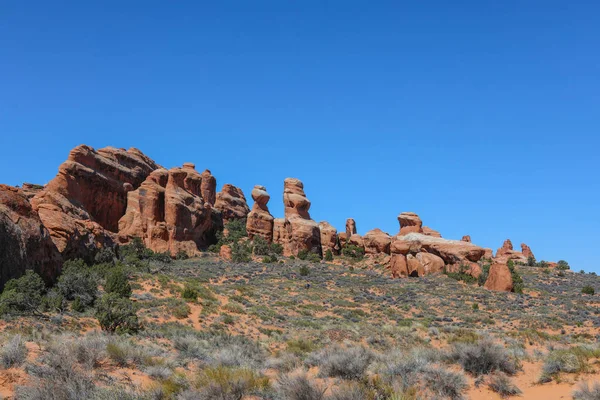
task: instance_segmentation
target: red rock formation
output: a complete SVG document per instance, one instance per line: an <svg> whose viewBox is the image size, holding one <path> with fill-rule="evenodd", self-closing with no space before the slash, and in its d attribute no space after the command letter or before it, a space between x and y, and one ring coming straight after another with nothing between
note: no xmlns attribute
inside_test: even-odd
<svg viewBox="0 0 600 400"><path fill-rule="evenodd" d="M219 256L224 260L230 261L231 259L232 261L232 250L230 246L228 245L222 245L220 248L219 252Z"/></svg>
<svg viewBox="0 0 600 400"><path fill-rule="evenodd" d="M201 196L201 188L202 176L189 163L183 168L174 168L168 171L164 169L159 169L151 173L138 189L129 193L128 197L127 212L119 222L119 238L122 243L136 236L142 238L147 247L157 252L168 252L173 255L180 251L184 251L189 255L194 255L201 249L216 241L215 237L216 231L222 229L221 215L218 211L213 209L211 205L205 202Z"/></svg>
<svg viewBox="0 0 600 400"><path fill-rule="evenodd" d="M361 236L357 234L353 234L352 236L348 238L347 243L347 244L362 248L364 248L364 240Z"/></svg>
<svg viewBox="0 0 600 400"><path fill-rule="evenodd" d="M357 230L355 220L351 218L348 218L346 221L346 229L345 227L346 238L350 238L353 235L357 233Z"/></svg>
<svg viewBox="0 0 600 400"><path fill-rule="evenodd" d="M489 260L493 259L493 250L489 248L485 248L484 251L484 255L485 256L481 257Z"/></svg>
<svg viewBox="0 0 600 400"><path fill-rule="evenodd" d="M247 217L247 221L246 228L248 236L251 239L256 236L260 236L272 243L273 237L274 218L270 213L267 205L270 197L264 186L256 185L252 190L251 195L254 201L253 207Z"/></svg>
<svg viewBox="0 0 600 400"><path fill-rule="evenodd" d="M221 211L224 223L237 219L245 219L250 211L242 190L230 184L225 184L220 192L216 196L216 201L213 207L220 211Z"/></svg>
<svg viewBox="0 0 600 400"><path fill-rule="evenodd" d="M284 193L283 197L285 214L285 221L282 222L275 220L274 235L274 241L283 245L284 249L284 255L296 255L300 250L305 250L321 255L321 235L318 224L310 218L309 210L311 205L310 201L306 197L301 180L293 178L286 178L284 182Z"/></svg>
<svg viewBox="0 0 600 400"><path fill-rule="evenodd" d="M467 242L471 243L471 239L470 235L464 235L461 240L465 242Z"/></svg>
<svg viewBox="0 0 600 400"><path fill-rule="evenodd" d="M397 236L392 243L392 250L399 251L396 249L404 247L415 248L420 248L420 251L436 255L442 258L446 264L458 264L479 261L486 251L483 248L467 242L437 238L417 233L412 233L402 236Z"/></svg>
<svg viewBox="0 0 600 400"><path fill-rule="evenodd" d="M521 246L523 256L528 259L529 257L533 257L531 258L535 259L535 257L531 250L529 246L524 243L522 243Z"/></svg>
<svg viewBox="0 0 600 400"><path fill-rule="evenodd" d="M381 253L390 254L391 236L378 228L376 228L366 233L363 237L363 241L366 254L376 254Z"/></svg>
<svg viewBox="0 0 600 400"><path fill-rule="evenodd" d="M431 236L441 238L442 236L439 232L430 228L426 226L423 226L422 230L424 235Z"/></svg>
<svg viewBox="0 0 600 400"><path fill-rule="evenodd" d="M506 291L510 292L513 288L513 283L511 274L509 268L504 264L494 263L490 268L488 277L485 283L484 287L489 290L500 291Z"/></svg>
<svg viewBox="0 0 600 400"><path fill-rule="evenodd" d="M58 250L52 241L49 232L43 225L38 215L32 208L24 192L16 188L5 185L0 185L0 293L8 280L22 276L27 269L32 269L41 276L47 283L51 283L56 278L60 271L62 259Z"/></svg>
<svg viewBox="0 0 600 400"><path fill-rule="evenodd" d="M508 238L503 244L503 246L497 250L496 255L494 259L497 263L502 264L506 264L510 260L521 262L526 262L527 258L521 252L513 250L513 246L511 241Z"/></svg>
<svg viewBox="0 0 600 400"><path fill-rule="evenodd" d="M422 226L422 222L418 215L412 212L403 212L398 216L398 220L400 224L400 230L399 235L403 235L414 232L419 233L423 232Z"/></svg>
<svg viewBox="0 0 600 400"><path fill-rule="evenodd" d="M38 185L30 183L23 183L21 187L21 190L25 196L29 199L33 198L35 195L42 191L44 187L42 185Z"/></svg>
<svg viewBox="0 0 600 400"><path fill-rule="evenodd" d="M108 147L97 151L88 146L81 145L71 151L68 160L62 164L56 177L30 200L60 252L67 258L81 257L89 260L99 247L111 245L118 229L118 221L126 213L127 193L136 188L143 182L150 172L159 166L135 148L127 150Z"/></svg>
<svg viewBox="0 0 600 400"><path fill-rule="evenodd" d="M346 232L339 232L338 234L338 238L339 242L342 247L347 243L348 237Z"/></svg>
<svg viewBox="0 0 600 400"><path fill-rule="evenodd" d="M406 255L402 254L392 254L390 262L390 267L389 267L391 274L392 278L405 278L409 276Z"/></svg>
<svg viewBox="0 0 600 400"><path fill-rule="evenodd" d="M339 254L340 246L338 239L337 231L332 225L325 221L321 221L319 224L322 251L324 255L329 250L334 254Z"/></svg>
<svg viewBox="0 0 600 400"><path fill-rule="evenodd" d="M215 205L216 199L216 178L212 175L210 170L206 169L201 175L202 179L201 186L201 195L205 202L209 203L211 205Z"/></svg>

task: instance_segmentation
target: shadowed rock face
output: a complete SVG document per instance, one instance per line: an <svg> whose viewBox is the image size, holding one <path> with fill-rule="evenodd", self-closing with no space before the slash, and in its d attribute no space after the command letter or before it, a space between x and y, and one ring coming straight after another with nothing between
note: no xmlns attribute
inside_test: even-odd
<svg viewBox="0 0 600 400"><path fill-rule="evenodd" d="M52 239L61 253L67 258L81 257L89 260L99 247L112 245L118 226L119 219L125 214L127 202L127 193L137 188L158 165L138 150L133 148L128 150L109 147L97 150L82 144L71 151L67 160L60 166L57 176L31 199L33 209L38 212L40 219L49 231Z"/></svg>
<svg viewBox="0 0 600 400"><path fill-rule="evenodd" d="M216 201L214 207L222 213L224 223L237 219L245 219L250 211L242 190L231 184L225 184L220 192L216 196Z"/></svg>
<svg viewBox="0 0 600 400"><path fill-rule="evenodd" d="M250 239L254 238L256 236L260 236L272 243L273 237L274 218L270 213L267 205L270 199L270 196L267 192L265 187L260 185L256 185L251 194L254 201L254 205L247 218L246 230Z"/></svg>
<svg viewBox="0 0 600 400"><path fill-rule="evenodd" d="M27 269L32 269L41 276L48 283L53 282L59 273L62 262L62 257L51 239L49 232L43 225L37 214L32 208L25 193L16 188L0 184L0 292L8 280L22 276Z"/></svg>
<svg viewBox="0 0 600 400"><path fill-rule="evenodd" d="M202 176L189 164L181 168L174 168L168 171L164 169L159 169L151 173L138 189L129 193L128 197L127 212L119 222L119 240L123 243L136 236L142 238L146 246L156 252L168 252L173 255L180 251L184 251L190 255L197 254L198 250L206 247L216 241L216 232L222 229L221 213L201 198Z"/></svg>
<svg viewBox="0 0 600 400"><path fill-rule="evenodd" d="M535 257L532 251L529 246L524 243L522 243L521 246L523 256L526 258L533 257L531 258L535 259Z"/></svg>
<svg viewBox="0 0 600 400"><path fill-rule="evenodd" d="M346 234L346 238L350 238L353 235L357 233L356 223L354 219L350 218L346 220L346 228L345 230Z"/></svg>
<svg viewBox="0 0 600 400"><path fill-rule="evenodd" d="M326 221L321 221L319 224L320 233L321 237L321 242L322 250L324 255L329 250L334 254L339 254L340 246L338 238L337 231L333 226Z"/></svg>

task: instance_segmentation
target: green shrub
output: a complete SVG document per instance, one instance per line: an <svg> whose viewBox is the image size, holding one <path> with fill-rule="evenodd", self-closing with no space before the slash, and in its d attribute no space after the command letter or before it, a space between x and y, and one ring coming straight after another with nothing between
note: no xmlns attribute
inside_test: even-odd
<svg viewBox="0 0 600 400"><path fill-rule="evenodd" d="M182 298L186 300L187 301L196 302L199 295L199 293L197 289L193 287L188 284L186 284L182 292Z"/></svg>
<svg viewBox="0 0 600 400"><path fill-rule="evenodd" d="M471 284L479 281L471 275L466 272L469 271L470 267L466 265L461 264L458 272L449 272L446 270L444 270L444 273L449 277L453 279L458 281L462 281L468 284Z"/></svg>
<svg viewBox="0 0 600 400"><path fill-rule="evenodd" d="M0 315L6 314L19 315L38 314L42 303L43 296L47 290L41 277L33 271L27 270L25 274L21 277L16 279L12 279L7 282L0 297Z"/></svg>
<svg viewBox="0 0 600 400"><path fill-rule="evenodd" d="M318 254L313 253L309 253L309 254L306 259L308 261L313 263L317 263L321 261L321 259Z"/></svg>
<svg viewBox="0 0 600 400"><path fill-rule="evenodd" d="M121 297L128 298L132 295L132 289L130 283L129 285L128 276L124 270L124 269L120 267L116 267L109 271L104 288L107 293L115 293Z"/></svg>
<svg viewBox="0 0 600 400"><path fill-rule="evenodd" d="M265 263L276 263L278 260L276 255L268 255L264 257L263 256L262 262Z"/></svg>
<svg viewBox="0 0 600 400"><path fill-rule="evenodd" d="M216 247L219 247L224 244L230 244L237 243L241 239L247 237L246 224L246 219L235 219L228 222L225 226L225 230L227 231L226 237L223 230L217 233L217 237L218 241Z"/></svg>
<svg viewBox="0 0 600 400"><path fill-rule="evenodd" d="M278 255L282 255L283 253L283 247L281 244L277 243L271 243L271 245L270 245L272 253Z"/></svg>
<svg viewBox="0 0 600 400"><path fill-rule="evenodd" d="M134 307L133 302L114 293L106 293L98 302L96 310L96 316L102 329L109 332L126 333L134 333L138 331L140 327Z"/></svg>
<svg viewBox="0 0 600 400"><path fill-rule="evenodd" d="M534 267L536 265L536 261L534 257L533 256L529 256L527 260L527 266Z"/></svg>
<svg viewBox="0 0 600 400"><path fill-rule="evenodd" d="M542 260L536 264L537 267L542 268L548 268L549 266L549 265L546 261Z"/></svg>
<svg viewBox="0 0 600 400"><path fill-rule="evenodd" d="M78 296L71 304L71 310L77 312L81 312L85 311L85 305L83 305L80 298Z"/></svg>
<svg viewBox="0 0 600 400"><path fill-rule="evenodd" d="M255 236L253 239L252 243L253 251L254 255L269 255L271 250L269 244L263 237L259 236Z"/></svg>
<svg viewBox="0 0 600 400"><path fill-rule="evenodd" d="M595 292L594 288L588 285L582 288L581 293L590 295L594 295L595 293Z"/></svg>
<svg viewBox="0 0 600 400"><path fill-rule="evenodd" d="M486 263L482 265L482 272L478 278L477 280L478 282L478 286L484 286L485 282L486 282L489 275L489 271L491 267L492 266L488 263Z"/></svg>
<svg viewBox="0 0 600 400"><path fill-rule="evenodd" d="M251 250L249 246L244 243L236 242L231 245L232 253L232 262L247 262L251 261Z"/></svg>
<svg viewBox="0 0 600 400"><path fill-rule="evenodd" d="M353 245L346 245L342 250L342 254L347 257L355 259L360 260L364 257L365 251L364 253L364 248Z"/></svg>
<svg viewBox="0 0 600 400"><path fill-rule="evenodd" d="M91 268L87 266L82 259L66 261L63 265L63 270L57 284L57 288L67 300L72 301L79 297L82 306L87 307L93 305L97 297L99 278L95 272Z"/></svg>
<svg viewBox="0 0 600 400"><path fill-rule="evenodd" d="M511 273L511 275L513 282L513 292L516 293L522 294L523 293L524 283L522 278L518 272L516 270L513 260L509 260L507 264L508 267Z"/></svg>
<svg viewBox="0 0 600 400"><path fill-rule="evenodd" d="M178 260L187 260L189 257L186 251L182 250L179 250L175 256L175 259Z"/></svg>
<svg viewBox="0 0 600 400"><path fill-rule="evenodd" d="M110 247L106 247L101 249L96 253L94 260L94 264L102 264L106 263L113 264L116 257L114 250Z"/></svg>
<svg viewBox="0 0 600 400"><path fill-rule="evenodd" d="M333 254L331 250L329 249L328 249L325 254L324 259L326 261L333 261Z"/></svg>
<svg viewBox="0 0 600 400"><path fill-rule="evenodd" d="M472 309L475 311L479 310L479 306L478 303L473 303L472 305Z"/></svg>
<svg viewBox="0 0 600 400"><path fill-rule="evenodd" d="M559 260L557 264L557 269L564 271L565 270L570 270L570 267L567 261L563 260Z"/></svg>
<svg viewBox="0 0 600 400"><path fill-rule="evenodd" d="M308 266L306 265L302 265L300 268L299 272L301 276L308 276L310 274L310 270Z"/></svg>
<svg viewBox="0 0 600 400"><path fill-rule="evenodd" d="M308 250L304 249L300 249L302 250L298 251L297 258L301 260L306 260L309 254Z"/></svg>

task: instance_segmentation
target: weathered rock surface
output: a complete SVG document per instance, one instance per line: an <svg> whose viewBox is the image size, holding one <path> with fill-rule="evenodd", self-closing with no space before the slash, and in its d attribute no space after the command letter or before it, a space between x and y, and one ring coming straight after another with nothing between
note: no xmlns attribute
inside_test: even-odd
<svg viewBox="0 0 600 400"><path fill-rule="evenodd" d="M206 170L202 172L201 176L202 180L201 185L201 195L205 202L209 204L214 206L216 201L216 184L217 186L216 178L212 174L210 170L206 169Z"/></svg>
<svg viewBox="0 0 600 400"><path fill-rule="evenodd" d="M329 250L334 254L339 254L340 246L338 238L337 231L333 226L326 221L320 221L319 224L321 243L323 255Z"/></svg>
<svg viewBox="0 0 600 400"><path fill-rule="evenodd" d="M433 229L426 226L423 226L422 231L422 233L426 235L440 238L442 237L441 233Z"/></svg>
<svg viewBox="0 0 600 400"><path fill-rule="evenodd" d="M403 212L398 216L398 220L400 224L400 230L399 235L405 235L409 233L422 233L423 231L422 226L422 222L418 215L412 212Z"/></svg>
<svg viewBox="0 0 600 400"><path fill-rule="evenodd" d="M265 238L268 242L272 242L273 238L274 217L270 213L267 205L270 199L270 196L267 192L265 187L260 185L255 185L251 193L254 203L253 207L247 217L247 221L246 228L248 236L251 239L257 236Z"/></svg>
<svg viewBox="0 0 600 400"><path fill-rule="evenodd" d="M173 255L180 251L184 251L189 255L194 255L201 249L216 241L216 232L222 229L222 222L220 212L204 201L201 195L201 188L202 176L188 164L185 168L159 169L151 173L138 189L129 193L128 198L127 212L119 222L119 238L122 243L136 236L142 238L146 246L156 252L168 252Z"/></svg>
<svg viewBox="0 0 600 400"><path fill-rule="evenodd" d="M42 191L44 187L41 185L34 184L30 183L23 183L21 187L21 190L24 195L29 199L33 198L35 195Z"/></svg>
<svg viewBox="0 0 600 400"><path fill-rule="evenodd" d="M509 269L506 264L493 263L490 268L488 277L485 283L484 287L490 290L501 291L512 291L513 287L513 283L511 274Z"/></svg>
<svg viewBox="0 0 600 400"><path fill-rule="evenodd" d="M222 213L223 222L226 223L233 220L246 218L250 210L247 204L246 199L241 189L231 184L225 184L220 192L216 196L216 201L213 207Z"/></svg>
<svg viewBox="0 0 600 400"><path fill-rule="evenodd" d="M524 243L522 243L521 246L521 251L524 257L528 259L530 257L532 257L534 260L535 258L535 257L529 246Z"/></svg>
<svg viewBox="0 0 600 400"><path fill-rule="evenodd" d="M347 244L355 246L360 248L364 248L364 240L361 236L357 234L353 234L352 236L348 238L347 243Z"/></svg>
<svg viewBox="0 0 600 400"><path fill-rule="evenodd" d="M391 236L385 232L378 228L376 228L366 233L363 237L364 248L366 254L377 254L379 253L390 254Z"/></svg>
<svg viewBox="0 0 600 400"><path fill-rule="evenodd" d="M470 235L464 235L461 240L465 242L467 242L471 243L471 239Z"/></svg>
<svg viewBox="0 0 600 400"><path fill-rule="evenodd" d="M285 221L279 223L276 219L275 225L279 233L274 232L274 241L283 245L284 249L284 255L297 255L299 251L304 250L320 255L322 253L321 244L321 235L319 226L314 220L310 219L309 211L311 204L305 194L303 185L301 181L295 178L286 178L284 181L284 193L283 197L285 214Z"/></svg>
<svg viewBox="0 0 600 400"><path fill-rule="evenodd" d="M346 221L345 234L346 232L346 238L350 238L352 235L357 233L356 223L354 219L350 218L349 217Z"/></svg>
<svg viewBox="0 0 600 400"><path fill-rule="evenodd" d="M0 184L0 293L8 280L22 276L27 269L32 269L41 276L47 283L51 283L58 276L62 263L62 257L52 240L48 231L43 225L38 215L32 208L24 192L16 188Z"/></svg>
<svg viewBox="0 0 600 400"><path fill-rule="evenodd" d="M522 262L526 262L528 258L524 256L523 253L514 250L512 243L510 239L506 239L502 247L497 250L496 255L494 259L497 263L502 264L506 264L510 260Z"/></svg>
<svg viewBox="0 0 600 400"><path fill-rule="evenodd" d="M157 164L138 150L133 148L128 150L109 147L97 150L82 144L71 151L67 160L60 166L57 176L31 199L32 206L48 230L56 246L65 258L81 257L89 260L98 248L112 245L118 226L119 219L125 214L127 202L127 193L136 188L145 180L149 173L158 168Z"/></svg>
<svg viewBox="0 0 600 400"><path fill-rule="evenodd" d="M443 259L446 264L459 264L470 261L475 262L479 261L486 251L484 249L471 243L466 242L432 237L417 233L410 233L406 235L400 235L395 237L392 246L392 251L400 252L402 248L416 248L420 247L420 251L436 255Z"/></svg>
<svg viewBox="0 0 600 400"><path fill-rule="evenodd" d="M404 278L408 277L408 267L407 262L406 255L402 254L392 254L390 262L390 267L389 267L391 274L392 278Z"/></svg>

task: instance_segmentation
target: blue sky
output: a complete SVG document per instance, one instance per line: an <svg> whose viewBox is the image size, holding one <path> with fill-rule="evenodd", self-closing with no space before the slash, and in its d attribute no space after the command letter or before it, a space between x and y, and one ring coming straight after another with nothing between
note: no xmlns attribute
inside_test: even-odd
<svg viewBox="0 0 600 400"><path fill-rule="evenodd" d="M600 3L588 1L432 1L408 2L302 1L207 2L109 1L3 1L0 7L0 182L16 185L25 182L45 183L52 178L72 147L82 143L94 146L138 147L166 168L194 161L198 169L211 168L220 186L228 182L241 187L248 196L254 184L265 184L272 197L269 207L276 217L282 216L282 180L289 175L304 181L314 220L327 220L341 230L347 217L355 217L360 234L377 226L393 234L398 231L397 215L402 211L416 211L427 225L454 239L469 233L476 244L497 249L506 238L529 244L539 260L567 259L573 268L600 271L596 253L600 246L599 167L600 123Z"/></svg>

